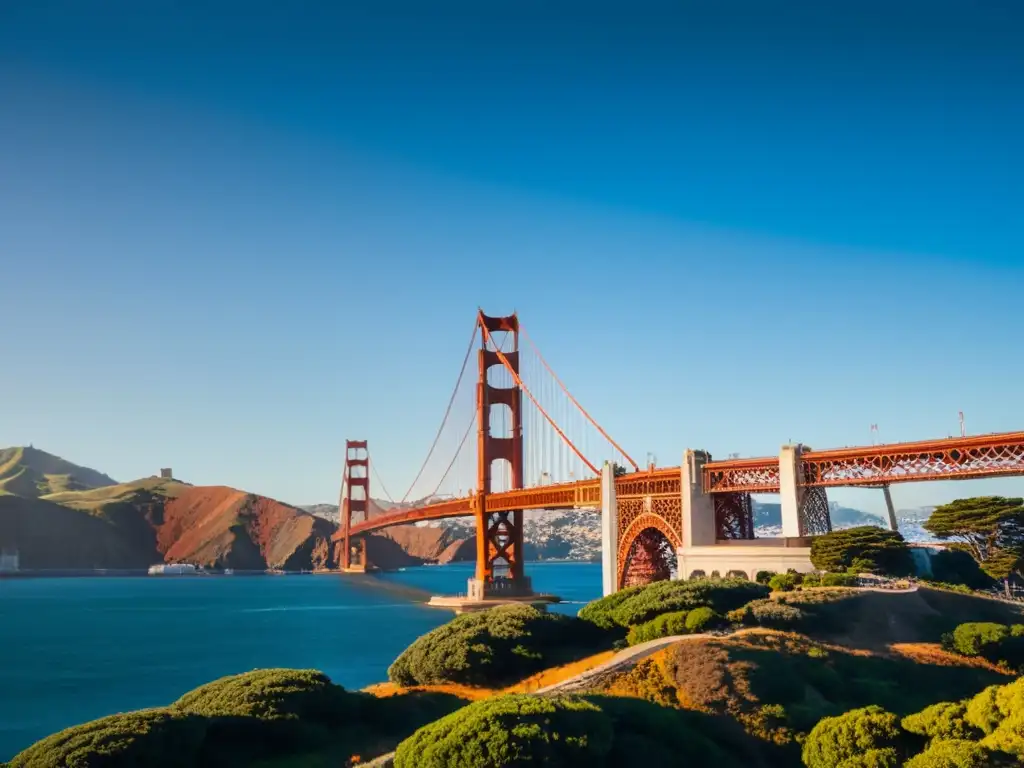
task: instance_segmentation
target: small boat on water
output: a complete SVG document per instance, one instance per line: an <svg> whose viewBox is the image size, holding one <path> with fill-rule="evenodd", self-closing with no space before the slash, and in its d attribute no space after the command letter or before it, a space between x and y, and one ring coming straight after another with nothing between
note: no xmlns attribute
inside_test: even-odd
<svg viewBox="0 0 1024 768"><path fill-rule="evenodd" d="M225 568L223 572L223 575L234 575L234 569L230 568Z"/></svg>
<svg viewBox="0 0 1024 768"><path fill-rule="evenodd" d="M170 563L168 564L158 564L150 566L148 570L148 575L196 575L201 572L192 564L178 563Z"/></svg>

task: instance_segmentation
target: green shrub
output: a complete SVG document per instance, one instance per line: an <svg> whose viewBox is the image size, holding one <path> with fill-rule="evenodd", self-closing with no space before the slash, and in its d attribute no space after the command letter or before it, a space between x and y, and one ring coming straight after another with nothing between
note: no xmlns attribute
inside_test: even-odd
<svg viewBox="0 0 1024 768"><path fill-rule="evenodd" d="M508 605L474 613L464 614L419 638L402 653L389 668L388 675L392 682L404 686L449 683L480 685L496 685L519 680L547 666L584 655L604 640L604 634L588 622L558 614L551 614L526 605Z"/></svg>
<svg viewBox="0 0 1024 768"><path fill-rule="evenodd" d="M314 670L265 669L221 678L188 692L173 704L172 708L185 713L213 717L250 717L265 720L297 720L330 724L341 722L355 714L359 699L332 682L324 673Z"/></svg>
<svg viewBox="0 0 1024 768"><path fill-rule="evenodd" d="M166 709L147 710L108 717L62 731L29 747L11 761L11 768L171 768L199 766L206 768L281 768L304 765L323 766L338 764L332 756L387 751L422 725L449 714L466 702L452 695L428 692L412 692L384 698L345 690L314 670L270 669L223 678L193 690Z"/></svg>
<svg viewBox="0 0 1024 768"><path fill-rule="evenodd" d="M960 584L936 581L931 579L922 579L923 582L934 588L957 592L963 594L971 595L975 591L965 585Z"/></svg>
<svg viewBox="0 0 1024 768"><path fill-rule="evenodd" d="M598 706L578 697L540 697L525 695L512 695L479 701L422 728L400 744L395 755L395 768L496 768L502 766L538 764L567 765L604 764L611 749L614 735L610 719Z"/></svg>
<svg viewBox="0 0 1024 768"><path fill-rule="evenodd" d="M814 572L813 572L802 575L801 586L806 587L817 587L822 585L822 576Z"/></svg>
<svg viewBox="0 0 1024 768"><path fill-rule="evenodd" d="M910 759L904 764L904 768L993 768L1000 765L1009 765L974 741L951 740L935 740L924 751Z"/></svg>
<svg viewBox="0 0 1024 768"><path fill-rule="evenodd" d="M1011 635L1009 628L1005 625L989 622L972 622L958 625L952 634L952 647L956 652L966 656L985 656L989 646L998 645Z"/></svg>
<svg viewBox="0 0 1024 768"><path fill-rule="evenodd" d="M206 737L207 723L204 718L163 709L154 709L109 716L85 724L66 729L34 744L10 760L10 768L134 768L144 766L155 768L191 768L197 764Z"/></svg>
<svg viewBox="0 0 1024 768"><path fill-rule="evenodd" d="M786 574L777 574L771 578L768 585L773 592L785 592L792 591L800 584L801 580L798 574L784 573Z"/></svg>
<svg viewBox="0 0 1024 768"><path fill-rule="evenodd" d="M764 585L768 585L771 579L775 574L774 571L765 570L761 570L756 573L755 579L756 583Z"/></svg>
<svg viewBox="0 0 1024 768"><path fill-rule="evenodd" d="M729 614L730 619L747 625L760 626L780 630L796 630L802 623L806 617L803 611L798 608L770 599L764 599L752 602L740 609Z"/></svg>
<svg viewBox="0 0 1024 768"><path fill-rule="evenodd" d="M687 619L688 612L682 611L660 615L649 621L631 628L627 636L627 642L630 646L664 637L688 634Z"/></svg>
<svg viewBox="0 0 1024 768"><path fill-rule="evenodd" d="M537 697L521 695L482 700L423 728L399 745L395 758L395 768L493 768L539 764L596 768L613 768L634 763L649 768L671 768L680 764L683 758L688 768L766 768L761 746L729 720L695 712L660 706L636 699L600 696L588 697Z"/></svg>
<svg viewBox="0 0 1024 768"><path fill-rule="evenodd" d="M587 604L577 614L580 619L590 622L603 629L612 629L620 626L612 617L612 612L623 603L644 591L648 585L642 585L623 589Z"/></svg>
<svg viewBox="0 0 1024 768"><path fill-rule="evenodd" d="M841 715L822 719L811 731L804 742L802 755L806 768L837 768L841 766L891 765L896 768L900 765L899 759L905 754L908 739L899 726L899 717L876 706L869 706L864 708L851 710ZM876 761L873 763L863 762L865 758ZM846 762L860 758L861 762Z"/></svg>
<svg viewBox="0 0 1024 768"><path fill-rule="evenodd" d="M821 586L826 587L855 587L859 585L859 580L856 574L844 573L826 573L821 576Z"/></svg>
<svg viewBox="0 0 1024 768"><path fill-rule="evenodd" d="M685 618L685 627L688 632L693 633L700 633L711 629L721 622L721 617L713 611L710 607L703 606L694 609L687 614Z"/></svg>
<svg viewBox="0 0 1024 768"><path fill-rule="evenodd" d="M622 599L615 601L604 598L588 605L580 612L579 616L601 627L615 626L627 628L641 624L661 614L682 611L688 611L701 606L708 606L717 613L722 614L768 594L768 590L762 585L743 579L697 579L686 581L663 581L631 590L624 590L629 593Z"/></svg>
<svg viewBox="0 0 1024 768"><path fill-rule="evenodd" d="M897 576L909 575L914 572L913 560L908 547L900 533L872 526L860 526L853 528L831 532L814 538L811 547L811 561L816 569L835 573L846 572L851 568L858 570Z"/></svg>
<svg viewBox="0 0 1024 768"><path fill-rule="evenodd" d="M1024 763L1024 710L1018 709L1006 714L1004 718L993 732L981 740L980 746L993 751L997 751L1012 756L1015 760L1014 764L1018 766Z"/></svg>
<svg viewBox="0 0 1024 768"><path fill-rule="evenodd" d="M966 709L966 702L940 702L926 708L920 712L904 717L901 722L903 729L911 733L933 739L958 740L979 738L980 732L964 720Z"/></svg>

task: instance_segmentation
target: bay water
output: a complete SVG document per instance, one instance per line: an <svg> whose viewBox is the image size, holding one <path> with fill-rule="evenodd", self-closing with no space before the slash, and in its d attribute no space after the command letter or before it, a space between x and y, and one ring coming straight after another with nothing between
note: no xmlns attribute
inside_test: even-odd
<svg viewBox="0 0 1024 768"><path fill-rule="evenodd" d="M7 760L37 740L66 727L114 713L169 704L185 692L221 676L270 667L314 668L352 691L385 679L388 666L416 637L452 619L452 613L423 605L430 594L464 593L472 564L451 564L362 576L333 575L145 577L0 578L0 763ZM551 609L574 615L583 604L600 596L600 564L544 562L527 565L535 590L557 594L566 602Z"/></svg>

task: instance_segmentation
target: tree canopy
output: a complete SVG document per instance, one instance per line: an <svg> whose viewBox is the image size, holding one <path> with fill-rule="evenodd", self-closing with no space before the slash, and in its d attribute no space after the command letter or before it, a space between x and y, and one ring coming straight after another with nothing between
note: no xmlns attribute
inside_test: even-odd
<svg viewBox="0 0 1024 768"><path fill-rule="evenodd" d="M811 562L817 569L835 573L853 569L857 571L868 571L894 575L907 575L913 571L913 561L906 543L901 534L874 526L859 526L853 528L835 531L816 537L811 545Z"/></svg>
<svg viewBox="0 0 1024 768"><path fill-rule="evenodd" d="M572 617L551 613L526 605L505 605L478 612L464 614L415 640L392 664L388 672L390 681L403 686L449 683L480 685L497 685L517 681L545 667L587 655L611 640L605 632L588 622Z"/></svg>
<svg viewBox="0 0 1024 768"><path fill-rule="evenodd" d="M743 733L734 723L701 713L658 706L644 701L613 697L507 695L474 703L422 728L398 746L395 757L395 768L502 768L540 764L585 768L609 768L633 764L654 768L684 765L694 768L760 768L767 765L763 746Z"/></svg>
<svg viewBox="0 0 1024 768"><path fill-rule="evenodd" d="M1019 570L1024 559L1024 499L991 496L957 500L936 508L922 527L940 539L953 540L967 549L987 574L996 579L1006 579L1010 574Z"/></svg>

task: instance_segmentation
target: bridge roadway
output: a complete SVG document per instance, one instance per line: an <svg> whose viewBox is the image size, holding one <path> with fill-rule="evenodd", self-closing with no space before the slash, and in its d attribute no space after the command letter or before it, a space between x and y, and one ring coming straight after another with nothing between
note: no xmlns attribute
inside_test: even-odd
<svg viewBox="0 0 1024 768"><path fill-rule="evenodd" d="M924 441L844 448L820 451L806 450L800 454L804 487L859 486L877 486L903 482L976 478L1005 475L1024 475L1024 431ZM484 498L487 513L513 510L599 508L601 503L600 478L583 480L487 494ZM702 483L705 493L778 493L780 489L780 466L778 456L706 462L702 470ZM477 512L480 496L472 495L409 509L394 509L351 526L350 536L397 525L471 515ZM624 498L681 493L682 469L677 466L630 473L616 477L616 498Z"/></svg>

